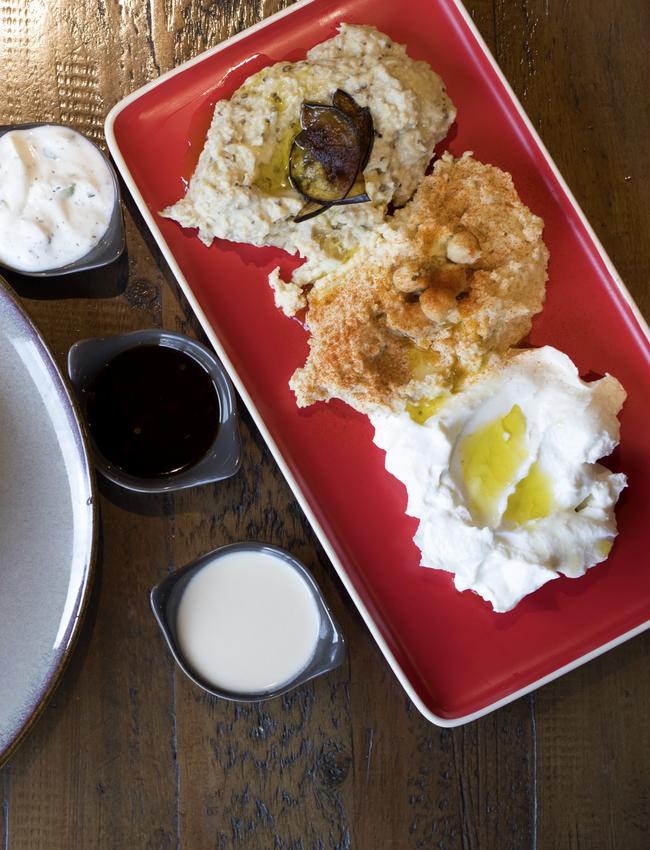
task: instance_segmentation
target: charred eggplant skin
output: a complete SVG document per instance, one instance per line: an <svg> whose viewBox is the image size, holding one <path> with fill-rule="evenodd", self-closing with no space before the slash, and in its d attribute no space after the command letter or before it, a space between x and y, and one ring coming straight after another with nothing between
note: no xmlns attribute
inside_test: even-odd
<svg viewBox="0 0 650 850"><path fill-rule="evenodd" d="M349 94L341 89L337 89L333 97L333 104L348 116L354 123L358 133L361 153L360 173L364 170L370 158L374 142L374 126L369 107L360 107Z"/></svg>
<svg viewBox="0 0 650 850"><path fill-rule="evenodd" d="M295 190L305 198L306 202L294 219L297 223L311 219L333 206L362 203L370 200L365 188L362 173L370 157L374 140L374 127L369 107L360 107L349 94L339 88L334 94L332 105L308 102L302 103L300 119L301 130L296 136L290 150L288 171L291 184Z"/></svg>
<svg viewBox="0 0 650 850"><path fill-rule="evenodd" d="M330 208L331 204L320 204L317 202L309 200L305 203L299 212L294 218L294 223L299 223L310 220Z"/></svg>
<svg viewBox="0 0 650 850"><path fill-rule="evenodd" d="M307 199L324 203L336 201L346 196L355 183L361 160L361 153L358 146L356 126L349 117L333 106L318 108L316 120L312 120L316 110L309 105L307 110L303 104L301 126L307 125L295 138L290 152L289 177L295 188Z"/></svg>

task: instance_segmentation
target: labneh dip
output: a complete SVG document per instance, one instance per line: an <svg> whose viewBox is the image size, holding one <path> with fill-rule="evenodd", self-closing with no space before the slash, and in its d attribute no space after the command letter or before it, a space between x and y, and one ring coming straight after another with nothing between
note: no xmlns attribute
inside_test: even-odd
<svg viewBox="0 0 650 850"><path fill-rule="evenodd" d="M371 239L375 230L386 218L389 204L402 207L414 193L431 158L434 146L446 135L456 113L440 79L426 63L408 58L405 49L372 27L341 24L338 35L312 48L302 62L279 62L249 77L229 100L218 101L203 151L185 197L162 212L185 227L197 227L199 238L208 246L215 237L262 246L275 246L308 259L294 274L293 282L304 286L330 271ZM306 201L289 182L288 162L291 146L300 128L300 114L303 103L330 103L337 89L344 90L359 106L370 109L375 133L371 156L362 174L370 202L332 207L317 217L300 223L293 221ZM299 290L283 291L276 270L270 278L282 295L285 312L293 312L301 303Z"/></svg>
<svg viewBox="0 0 650 850"><path fill-rule="evenodd" d="M93 143L71 128L57 125L42 125L11 130L0 137L0 263L19 271L38 272L59 269L82 258L96 246L107 231L116 202L115 182L108 163Z"/></svg>

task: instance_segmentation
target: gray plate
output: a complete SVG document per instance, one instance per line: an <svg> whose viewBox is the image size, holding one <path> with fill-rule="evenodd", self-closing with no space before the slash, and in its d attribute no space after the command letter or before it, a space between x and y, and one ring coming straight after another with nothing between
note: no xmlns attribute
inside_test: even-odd
<svg viewBox="0 0 650 850"><path fill-rule="evenodd" d="M89 464L85 441L71 395L43 340L4 281L0 278L0 561L0 764L6 759L39 712L57 682L78 631L88 595L95 544L95 506L93 473Z"/></svg>

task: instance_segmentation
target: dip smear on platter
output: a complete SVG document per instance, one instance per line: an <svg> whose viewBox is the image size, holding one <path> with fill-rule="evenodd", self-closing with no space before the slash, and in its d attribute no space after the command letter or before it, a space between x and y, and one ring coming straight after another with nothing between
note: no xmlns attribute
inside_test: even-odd
<svg viewBox="0 0 650 850"><path fill-rule="evenodd" d="M445 136L456 114L441 80L425 62L411 60L403 48L372 27L341 24L339 35L312 48L302 62L279 62L251 76L228 100L218 101L203 151L185 197L162 212L185 227L197 227L200 239L208 246L215 237L262 246L275 246L308 259L295 273L292 281L303 286L335 268L373 238L376 228L386 220L389 203L401 207L411 198L423 176L436 144ZM371 156L362 174L370 202L331 208L316 218L298 223L294 221L305 201L290 184L288 168L291 146L300 129L300 116L303 102L328 104L337 90L344 90L361 107L369 107L375 132ZM283 294L288 313L302 305L298 288L283 289L276 271L271 280Z"/></svg>
<svg viewBox="0 0 650 850"><path fill-rule="evenodd" d="M436 164L432 174L424 178L413 200L375 233L374 240L343 266L319 280L309 293L307 323L311 332L309 356L305 365L295 373L290 382L300 407L335 397L366 413L381 407L403 408L405 403L458 386L466 375L479 371L493 353L503 353L529 333L532 317L541 310L544 298L548 252L542 240L543 222L520 201L510 175L465 155L457 160L446 154Z"/></svg>
<svg viewBox="0 0 650 850"><path fill-rule="evenodd" d="M626 394L617 380L610 375L591 383L583 382L570 358L550 346L537 349L510 352L498 365L481 373L459 392L442 397L428 417L425 411L379 412L370 417L375 429L374 442L386 452L386 467L408 490L407 514L420 520L414 541L421 551L421 566L451 571L457 590L472 590L491 603L496 612L509 611L526 595L561 575L576 578L608 557L617 533L614 506L627 481L625 475L613 473L595 461L612 452L619 440L618 414Z"/></svg>

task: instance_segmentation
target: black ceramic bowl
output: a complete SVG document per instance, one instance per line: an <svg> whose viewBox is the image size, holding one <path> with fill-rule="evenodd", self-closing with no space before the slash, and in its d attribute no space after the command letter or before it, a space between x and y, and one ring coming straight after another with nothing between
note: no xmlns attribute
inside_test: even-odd
<svg viewBox="0 0 650 850"><path fill-rule="evenodd" d="M34 271L28 271L0 262L1 267L27 277L43 278L60 276L95 269L109 264L117 260L125 250L125 236L124 225L121 207L121 196L118 178L111 162L104 152L95 145L107 164L113 180L115 192L115 199L113 211L107 230L97 244L86 255L71 263L50 270ZM75 128L53 122L38 122L24 124L0 125L0 136L14 130L27 130L43 126L60 126L82 135ZM91 140L84 136L89 141L94 144Z"/></svg>
<svg viewBox="0 0 650 850"><path fill-rule="evenodd" d="M161 493L219 481L232 476L239 470L241 463L241 451L235 393L233 386L221 363L213 352L191 338L164 330L151 329L114 336L79 341L72 346L68 355L68 373L80 403L82 413L86 416L88 394L102 368L118 355L135 347L157 345L173 348L193 358L208 372L214 384L219 402L219 426L214 440L202 458L192 465L177 472L154 478L148 478L132 475L109 461L99 449L90 431L90 440L97 469L109 480L129 490L144 493Z"/></svg>
<svg viewBox="0 0 650 850"><path fill-rule="evenodd" d="M182 671L197 685L212 695L232 701L254 702L280 696L290 690L340 666L345 657L345 642L338 626L328 608L318 586L309 572L300 561L282 549L258 542L240 542L219 548L201 557L172 574L151 590L150 598L152 609L173 656ZM185 658L178 641L176 624L179 605L186 586L198 571L220 556L232 553L245 551L260 552L280 558L303 577L315 601L320 619L320 630L315 650L309 662L298 674L275 689L252 693L245 693L221 690L205 680L195 672Z"/></svg>

